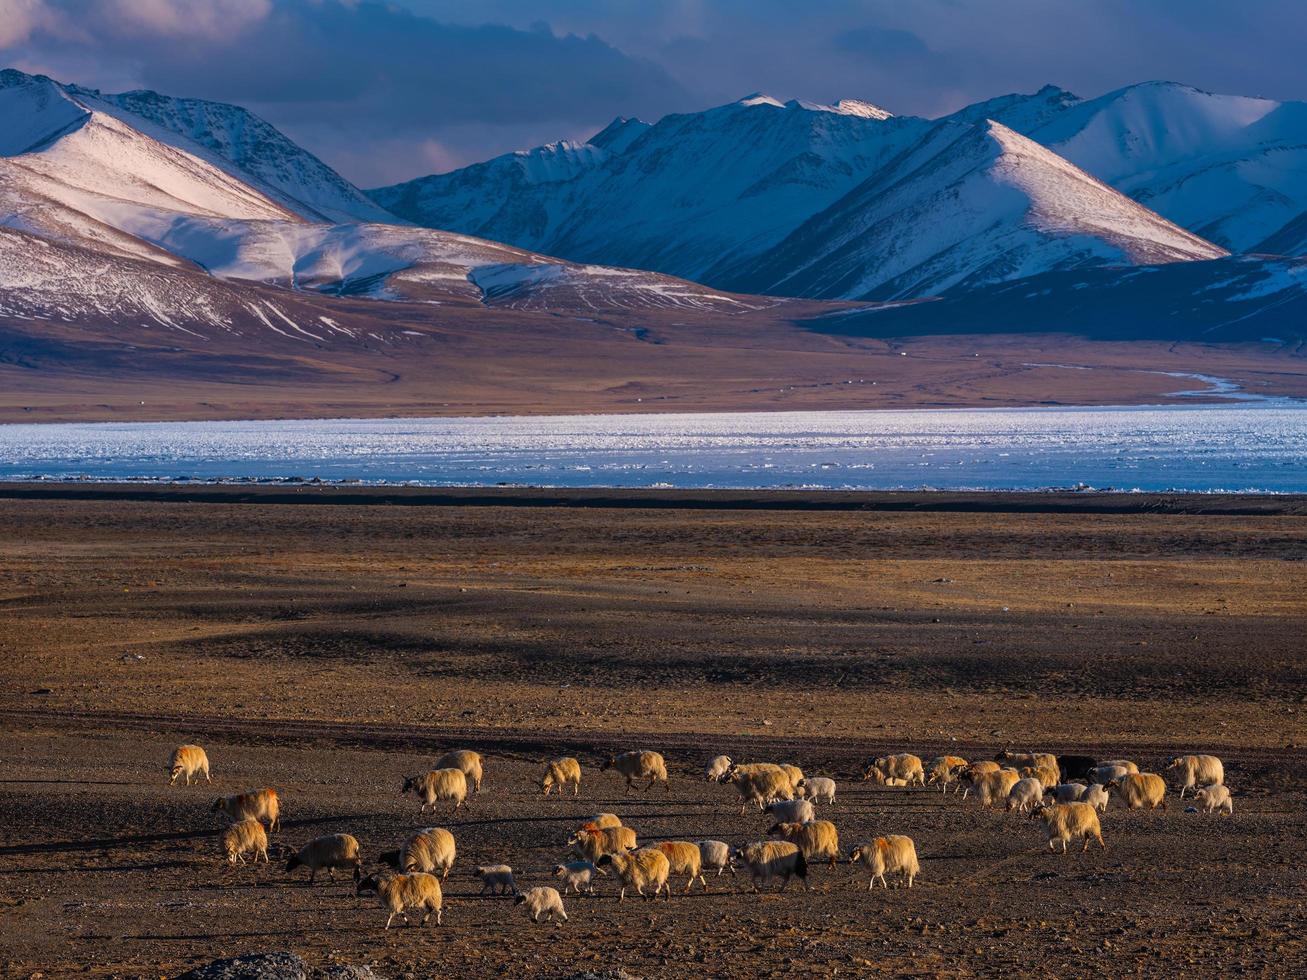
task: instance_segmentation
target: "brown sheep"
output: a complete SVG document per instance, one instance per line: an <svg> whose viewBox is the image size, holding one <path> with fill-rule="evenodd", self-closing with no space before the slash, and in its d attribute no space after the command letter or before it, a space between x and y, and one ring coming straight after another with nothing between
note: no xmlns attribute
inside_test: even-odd
<svg viewBox="0 0 1307 980"><path fill-rule="evenodd" d="M791 842L799 846L808 864L825 860L833 867L841 855L837 828L832 822L824 820L815 820L807 823L778 823L769 828L769 834Z"/></svg>
<svg viewBox="0 0 1307 980"><path fill-rule="evenodd" d="M623 901L627 888L634 888L639 896L651 900L656 899L659 892L665 890L667 900L670 900L670 887L667 881L670 870L670 864L666 855L658 848L646 847L630 852L604 853L595 864L599 867L612 866L621 884L619 902ZM648 886L653 886L653 893L646 896L643 889Z"/></svg>
<svg viewBox="0 0 1307 980"><path fill-rule="evenodd" d="M665 792L669 792L668 777L665 761L662 755L656 752L644 750L635 750L611 756L601 768L601 773L613 768L624 777L628 796L634 789L635 780L647 779L646 792L657 782L663 782Z"/></svg>
<svg viewBox="0 0 1307 980"><path fill-rule="evenodd" d="M221 843L223 851L230 863L245 863L244 853L253 851L255 863L261 857L264 862L268 864L268 839L262 823L253 819L245 819L232 824L221 834Z"/></svg>
<svg viewBox="0 0 1307 980"><path fill-rule="evenodd" d="M750 873L753 891L760 891L759 886L777 877L784 878L780 890L784 891L792 877L797 877L807 890L807 863L802 851L795 843L782 840L767 840L747 844L735 850L736 855Z"/></svg>
<svg viewBox="0 0 1307 980"><path fill-rule="evenodd" d="M557 788L560 796L567 785L572 787L574 796L578 795L581 781L581 768L578 760L572 757L559 757L546 762L539 784L544 796L548 796L553 788Z"/></svg>
<svg viewBox="0 0 1307 980"><path fill-rule="evenodd" d="M401 794L412 792L423 801L420 812L425 812L429 809L434 810L436 801L446 800L454 802L454 812L466 804L467 792L467 781L465 775L461 769L451 767L435 770L419 776L405 777Z"/></svg>
<svg viewBox="0 0 1307 980"><path fill-rule="evenodd" d="M219 798L212 806L212 812L221 812L234 822L249 818L267 821L269 831L276 831L280 825L279 799L275 790L268 788L261 790Z"/></svg>
<svg viewBox="0 0 1307 980"><path fill-rule="evenodd" d="M400 915L406 924L411 924L406 914L407 909L423 909L425 913L419 924L424 926L434 913L437 926L441 924L443 898L439 881L432 875L422 872L371 875L358 882L355 895L362 895L370 891L376 893L382 906L390 911L385 928L389 929L395 916Z"/></svg>
<svg viewBox="0 0 1307 980"><path fill-rule="evenodd" d="M1068 841L1078 837L1083 839L1083 851L1087 851L1091 839L1097 840L1101 848L1105 849L1097 812L1093 806L1086 803L1075 802L1042 806L1037 816L1044 822L1050 851L1054 849L1055 842L1061 841L1062 853L1066 854Z"/></svg>
<svg viewBox="0 0 1307 980"><path fill-rule="evenodd" d="M623 852L636 849L637 843L636 833L629 827L616 827L602 830L580 830L567 842L578 856L599 865L598 859L605 854Z"/></svg>
<svg viewBox="0 0 1307 980"><path fill-rule="evenodd" d="M1126 775L1107 784L1108 788L1119 788L1121 798L1130 809L1159 808L1166 809L1165 794L1165 782L1160 775L1153 773L1136 773Z"/></svg>
<svg viewBox="0 0 1307 980"><path fill-rule="evenodd" d="M288 873L301 866L308 867L310 871L309 886L314 883L317 872L325 868L334 881L334 869L352 868L355 882L360 880L362 863L359 844L356 838L348 834L334 834L319 837L310 841L289 858L285 869Z"/></svg>
<svg viewBox="0 0 1307 980"><path fill-rule="evenodd" d="M669 875L686 875L688 879L685 891L689 893L696 878L700 880L706 891L707 885L702 873L702 854L697 844L681 841L661 841L652 846L664 853L669 863Z"/></svg>
<svg viewBox="0 0 1307 980"><path fill-rule="evenodd" d="M461 770L474 793L480 793L483 776L483 760L481 755L473 750L463 749L457 749L446 752L435 761L432 769L439 770L451 768Z"/></svg>
<svg viewBox="0 0 1307 980"><path fill-rule="evenodd" d="M870 872L869 890L873 889L875 881L879 878L883 887L889 889L884 874L900 872L904 875L906 887L911 888L920 869L914 842L911 838L901 835L889 835L870 842L856 845L850 853L850 863L863 863Z"/></svg>
<svg viewBox="0 0 1307 980"><path fill-rule="evenodd" d="M192 784L192 776L198 783L198 775L202 774L207 782L211 783L208 758L203 748L193 744L182 744L175 749L171 759L169 784L173 785L178 777L184 775L184 784L188 786Z"/></svg>

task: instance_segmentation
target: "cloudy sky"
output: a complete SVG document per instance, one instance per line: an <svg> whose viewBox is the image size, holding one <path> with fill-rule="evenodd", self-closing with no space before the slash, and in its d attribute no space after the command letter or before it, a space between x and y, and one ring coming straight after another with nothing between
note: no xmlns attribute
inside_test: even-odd
<svg viewBox="0 0 1307 980"><path fill-rule="evenodd" d="M1220 92L1307 99L1307 60L1300 54L1307 18L1304 0L971 0L396 0L0 0L0 64L112 91L139 88L240 103L258 112L364 187L393 182L558 138L586 138L617 114L651 118L726 102L755 91L819 101L858 97L899 113L937 115L992 95L1036 89L1050 82L1090 96L1141 80L1165 78Z"/></svg>

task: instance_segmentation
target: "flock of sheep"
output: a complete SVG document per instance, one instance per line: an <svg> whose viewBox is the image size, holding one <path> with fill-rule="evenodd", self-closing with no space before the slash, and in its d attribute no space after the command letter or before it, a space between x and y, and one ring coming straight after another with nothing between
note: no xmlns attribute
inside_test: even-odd
<svg viewBox="0 0 1307 980"><path fill-rule="evenodd" d="M910 889L920 869L914 840L893 834L856 844L845 855L834 822L817 817L817 806L834 807L838 785L831 777L806 775L794 764L738 763L719 755L705 766L706 779L736 787L743 812L752 805L775 818L767 839L734 847L720 840L663 841L639 847L636 832L611 813L600 813L581 825L568 839L569 858L552 869L565 892L593 894L597 877L613 872L623 901L628 890L649 899L671 894L670 878L684 876L688 892L697 880L707 889L706 871L736 873L737 861L749 873L754 890L779 878L783 891L793 877L806 884L810 863L844 861L865 867L870 887L896 873ZM984 807L998 803L1041 820L1050 850L1077 840L1105 847L1099 819L1114 790L1129 809L1165 807L1166 780L1123 759L1101 761L1085 756L1004 751L993 760L970 761L950 754L925 761L910 753L888 755L868 762L862 779L889 786L916 787L938 786L943 793L975 794ZM441 924L442 886L455 860L456 842L450 830L432 826L410 835L399 848L379 854L380 871L365 875L360 844L351 834L333 834L315 838L287 856L286 872L307 867L311 884L319 871L350 870L359 895L374 894L389 913L385 928L412 910ZM269 861L268 832L279 829L280 800L273 788L217 798L212 809L231 821L220 836L221 850L229 862ZM483 783L483 759L476 751L461 749L444 753L431 771L404 779L402 792L417 795L423 814L444 802L456 812ZM1174 758L1166 768L1178 775L1180 800L1189 791L1208 813L1234 811L1221 760L1212 755L1187 755ZM513 894L533 920L567 921L562 894L554 887L519 889L509 864L477 867L483 893ZM660 753L640 749L610 757L600 771L614 770L625 779L627 793L668 785L667 767ZM565 756L546 761L538 783L542 793L579 793L582 771L577 759ZM174 750L169 782L210 780L208 756L200 746L187 744Z"/></svg>

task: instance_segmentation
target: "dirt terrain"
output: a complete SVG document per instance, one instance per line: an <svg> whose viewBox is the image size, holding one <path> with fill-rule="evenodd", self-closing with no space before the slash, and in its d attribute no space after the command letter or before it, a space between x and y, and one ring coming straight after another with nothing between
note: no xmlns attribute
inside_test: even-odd
<svg viewBox="0 0 1307 980"><path fill-rule="evenodd" d="M1307 502L1299 498L1182 498L1030 495L532 494L355 490L331 507L329 490L0 487L0 959L12 976L170 976L223 955L288 948L313 961L372 965L381 976L576 976L622 968L637 977L815 975L1302 975L1307 968L1307 873L1300 846L1306 832ZM750 895L743 877L709 878L709 892L619 905L610 879L595 897L569 897L566 926L532 926L508 898L479 897L476 864L508 861L523 885L546 884L569 831L588 813L614 809L644 839L760 839L769 821L697 772L719 750L739 760L790 760L841 783L832 818L845 845L890 832L913 836L923 861L917 888L868 891L849 864L812 869L812 890ZM1102 820L1107 851L1050 855L1034 822L931 791L877 787L857 780L864 759L891 749L987 758L1005 746L1130 757L1151 771L1185 750L1219 753L1236 798L1233 818L1188 813L1171 791L1166 812L1128 812L1115 801ZM386 913L343 881L306 886L279 865L230 868L218 859L213 796L272 785L284 799L283 845L334 832L354 833L370 858L421 825L448 825L459 841L441 928L382 930ZM400 783L456 744L487 754L487 785L466 811L423 817ZM672 772L671 790L624 800L618 778L597 768L607 752L634 746L664 751ZM167 755L183 739L204 743L214 764L213 786L167 787ZM533 782L543 757L566 753L584 765L581 797L541 800Z"/></svg>

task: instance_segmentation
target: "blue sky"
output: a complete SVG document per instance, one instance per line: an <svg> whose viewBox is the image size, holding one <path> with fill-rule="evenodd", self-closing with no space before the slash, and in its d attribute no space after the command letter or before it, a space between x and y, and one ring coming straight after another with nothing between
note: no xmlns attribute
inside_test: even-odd
<svg viewBox="0 0 1307 980"><path fill-rule="evenodd" d="M561 138L585 138L618 114L652 118L729 101L754 91L823 102L858 97L899 113L936 115L993 95L1057 84L1085 96L1139 81L1164 78L1222 92L1290 99L1307 98L1307 62L1299 50L1307 31L1307 3L1297 0L665 0L397 0L383 4L358 0L0 0L0 63L110 90L147 87L174 94L238 102L263 115L358 183L371 186L447 169L513 149Z"/></svg>

